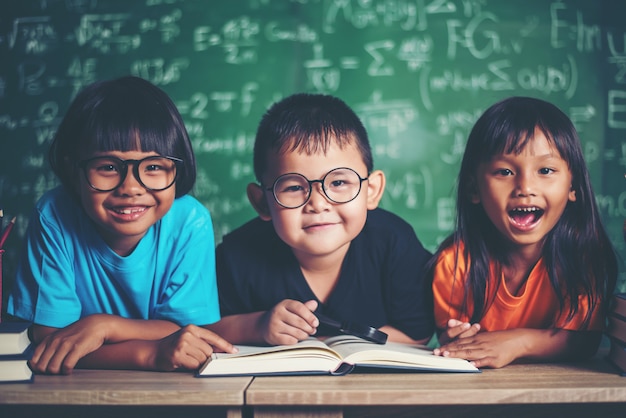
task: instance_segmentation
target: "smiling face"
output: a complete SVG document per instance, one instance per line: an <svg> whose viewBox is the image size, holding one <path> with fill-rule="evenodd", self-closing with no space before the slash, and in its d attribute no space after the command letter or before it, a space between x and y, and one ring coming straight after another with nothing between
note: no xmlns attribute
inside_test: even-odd
<svg viewBox="0 0 626 418"><path fill-rule="evenodd" d="M557 223L569 202L577 199L572 187L572 175L567 163L549 142L540 130L535 130L534 136L519 154L503 154L479 165L476 176L477 192L471 197L472 203L481 204L490 220L504 237L515 245L522 246L533 246L540 249L546 236Z"/></svg>
<svg viewBox="0 0 626 418"><path fill-rule="evenodd" d="M248 189L250 200L262 219L267 221L271 220L278 235L292 250L301 263L307 258L334 255L343 256L348 249L350 243L361 231L365 223L368 209L374 209L377 205L384 186L384 175L378 170L372 172L367 180L363 181L360 193L353 201L339 204L332 202L324 195L320 183L313 183L310 198L303 206L293 209L284 208L275 201L271 190L267 190L279 176L288 173L298 173L310 180L321 179L331 170L341 167L351 168L362 178L368 177L367 168L357 147L352 142L341 148L334 140L325 153L321 152L310 154L304 152L292 151L281 153L269 153L267 164L267 169L263 179L263 187L252 183Z"/></svg>
<svg viewBox="0 0 626 418"><path fill-rule="evenodd" d="M130 254L140 240L144 236L148 229L164 216L171 207L175 198L176 186L173 185L167 189L156 192L145 189L136 179L131 166L129 166L127 175L123 183L117 188L108 192L100 192L91 188L84 175L80 173L77 188L81 203L86 213L93 222L107 244L118 254L124 256ZM124 152L112 151L85 156L88 158L105 155L112 156L125 160L133 159L137 160L158 154L153 152L129 151Z"/></svg>

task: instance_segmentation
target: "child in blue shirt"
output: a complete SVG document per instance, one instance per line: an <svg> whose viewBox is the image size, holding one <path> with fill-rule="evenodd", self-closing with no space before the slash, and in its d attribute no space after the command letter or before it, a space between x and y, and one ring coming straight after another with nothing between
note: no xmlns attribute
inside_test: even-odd
<svg viewBox="0 0 626 418"><path fill-rule="evenodd" d="M320 327L316 312L343 323L349 322L378 328L389 335L389 342L426 343L434 331L430 286L423 283L423 269L431 254L422 246L410 225L395 215L377 207L384 190L385 178L383 171L373 169L373 160L366 131L356 114L342 101L332 96L315 94L295 94L273 105L264 116L258 127L254 149L254 168L258 183L248 185L248 197L259 216L226 236L215 252L222 319L213 329L232 341L248 343L293 344L312 335L327 336L335 333L332 329Z"/></svg>
<svg viewBox="0 0 626 418"><path fill-rule="evenodd" d="M41 373L69 373L75 367L171 370L178 368L196 369L214 350L232 351L231 345L209 330L188 324L210 324L220 319L214 261L214 237L211 216L203 205L187 194L195 182L196 165L189 138L179 112L166 94L150 83L135 76L90 84L75 98L59 127L49 151L49 160L62 185L46 193L39 201L30 222L18 266L16 282L8 303L8 314L33 322L31 337L36 346L30 365L34 371Z"/></svg>

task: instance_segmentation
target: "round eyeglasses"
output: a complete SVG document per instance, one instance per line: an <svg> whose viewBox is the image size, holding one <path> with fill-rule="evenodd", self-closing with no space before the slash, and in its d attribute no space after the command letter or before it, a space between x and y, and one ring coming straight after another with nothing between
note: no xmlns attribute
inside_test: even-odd
<svg viewBox="0 0 626 418"><path fill-rule="evenodd" d="M82 169L86 179L92 189L102 192L106 192L114 190L120 186L125 180L127 176L129 163L133 165L133 173L138 182L146 189L152 191L161 191L170 187L175 183L177 176L178 166L182 164L183 160L173 157L151 156L138 160L129 159L125 160L112 156L100 156L78 162L78 166Z"/></svg>
<svg viewBox="0 0 626 418"><path fill-rule="evenodd" d="M362 182L369 178L362 178L353 169L341 167L331 170L322 179L316 180L310 180L298 173L289 173L281 175L274 181L273 186L265 189L273 192L273 196L277 203L285 208L292 209L298 208L304 205L309 201L312 191L312 187L313 183L320 183L324 194L329 200L335 203L346 203L355 199L360 192Z"/></svg>

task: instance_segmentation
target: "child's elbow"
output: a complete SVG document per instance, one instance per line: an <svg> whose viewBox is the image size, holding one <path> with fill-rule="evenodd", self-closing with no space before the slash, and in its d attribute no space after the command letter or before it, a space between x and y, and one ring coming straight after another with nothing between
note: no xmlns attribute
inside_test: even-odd
<svg viewBox="0 0 626 418"><path fill-rule="evenodd" d="M569 340L567 353L567 357L572 360L585 360L590 358L596 354L600 345L602 337L602 332L598 331L579 331L577 332L569 332Z"/></svg>

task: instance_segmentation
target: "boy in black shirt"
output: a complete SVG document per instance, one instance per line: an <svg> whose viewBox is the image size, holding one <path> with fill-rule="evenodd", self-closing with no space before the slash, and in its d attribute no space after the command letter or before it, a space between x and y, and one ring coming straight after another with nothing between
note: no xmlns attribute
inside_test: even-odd
<svg viewBox="0 0 626 418"><path fill-rule="evenodd" d="M389 341L412 343L427 343L433 333L432 296L423 279L424 267L431 254L423 248L410 225L395 215L377 207L384 190L385 177L382 171L373 169L373 161L367 133L357 115L342 101L332 96L316 94L296 94L274 104L263 117L257 131L254 152L254 171L259 184L251 183L247 189L249 199L259 216L226 236L216 250L217 275L222 320L210 328L231 341L242 343L293 344L312 335L332 335L333 331L320 326L315 311L341 322L347 321L378 328L389 335Z"/></svg>

